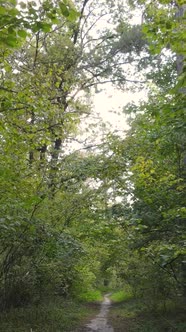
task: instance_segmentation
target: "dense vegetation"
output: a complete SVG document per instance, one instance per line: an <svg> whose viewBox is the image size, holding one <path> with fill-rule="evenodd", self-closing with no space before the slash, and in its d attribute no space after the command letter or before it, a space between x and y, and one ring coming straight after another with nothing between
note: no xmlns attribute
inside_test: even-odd
<svg viewBox="0 0 186 332"><path fill-rule="evenodd" d="M186 291L185 230L186 213L185 200L186 195L185 66L185 5L183 0L128 1L96 0L73 1L68 0L60 1L55 0L19 2L0 0L0 7L0 133L1 137L0 186L0 304L3 331L25 331L32 327L36 331L44 331L75 330L79 320L78 311L85 319L90 312L76 304L85 301L101 300L100 290L127 289L127 300L135 299L151 310L179 308L183 305ZM120 135L108 131L99 119L96 125L92 108L93 95L109 82L120 89L145 90L149 97L140 103L128 104L122 111L128 115L130 129ZM131 25L130 17L137 9L143 13L143 22L139 25ZM183 330L185 325L178 322L179 330ZM75 144L78 140L82 142L76 150ZM13 325L6 325L7 316ZM94 139L99 132L100 140Z"/></svg>

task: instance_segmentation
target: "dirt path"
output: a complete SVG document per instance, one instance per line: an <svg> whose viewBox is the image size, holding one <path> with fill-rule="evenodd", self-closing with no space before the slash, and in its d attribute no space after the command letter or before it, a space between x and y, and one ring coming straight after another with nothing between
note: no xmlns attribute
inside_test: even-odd
<svg viewBox="0 0 186 332"><path fill-rule="evenodd" d="M107 320L107 316L111 303L110 299L109 299L108 295L104 295L104 300L101 305L100 313L86 326L86 332L91 332L95 331L100 332L114 332L114 329L110 326L108 324Z"/></svg>

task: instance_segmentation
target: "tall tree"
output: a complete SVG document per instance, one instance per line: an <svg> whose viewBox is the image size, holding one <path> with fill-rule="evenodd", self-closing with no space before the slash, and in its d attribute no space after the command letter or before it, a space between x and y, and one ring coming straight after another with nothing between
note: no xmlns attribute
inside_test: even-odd
<svg viewBox="0 0 186 332"><path fill-rule="evenodd" d="M71 1L45 1L40 4L20 3L20 7L16 7L16 2L10 2L15 11L10 11L8 17L3 9L0 12L7 24L3 33L10 35L9 44L4 41L1 57L2 62L0 92L1 106L0 112L1 140L0 148L3 157L1 161L1 226L0 277L1 307L8 307L11 303L17 305L41 295L39 289L44 291L50 284L52 289L69 289L77 276L76 269L83 255L83 246L77 233L85 216L87 223L95 222L98 214L100 222L97 229L103 239L104 228L108 230L106 222L101 225L101 212L105 215L102 206L97 209L98 213L94 215L95 204L95 193L88 182L104 179L103 192L100 197L101 203L106 201L108 181L112 181L102 171L102 162L97 154L96 158L77 155L71 152L67 144L71 138L75 136L82 117L90 113L89 99L94 87L109 82L118 83L123 87L132 78L126 75L127 65L136 60L135 51L138 56L145 44L136 45L135 42L139 35L137 28L135 41L127 46L130 38L124 38L125 27L130 37L134 29L120 23L125 13L123 1L115 5L110 1L94 2L86 1L77 3L77 9ZM50 280L55 269L54 283ZM97 167L92 166L94 161L99 161ZM2 8L7 7L2 1ZM116 27L113 33L113 22ZM78 230L72 224L78 225ZM102 22L102 18L109 18ZM121 37L123 42L121 48ZM19 288L20 292L15 291Z"/></svg>
<svg viewBox="0 0 186 332"><path fill-rule="evenodd" d="M126 222L128 226L127 231L131 233L131 242L134 241L132 246L133 250L138 249L142 256L153 262L157 268L163 271L165 276L164 283L169 282L173 291L175 285L178 294L185 292L185 274L184 263L185 251L184 244L185 222L185 122L185 107L184 84L185 79L184 64L184 39L183 26L184 17L176 15L178 10L170 1L156 1L148 3L144 1L138 1L143 11L144 22L143 27L151 52L158 55L161 67L155 68L152 73L148 72L146 76L151 79L151 87L148 102L142 102L140 106L130 105L125 110L131 114L131 128L126 138L122 143L118 143L116 153L126 158L124 177L128 179L123 182L128 184L128 191L131 207L131 214ZM181 55L182 60L181 67L183 72L177 71L178 59ZM126 164L129 169L126 173ZM168 54L170 61L166 60ZM123 191L126 191L123 184ZM149 269L149 279L151 274ZM125 217L122 222L125 223Z"/></svg>

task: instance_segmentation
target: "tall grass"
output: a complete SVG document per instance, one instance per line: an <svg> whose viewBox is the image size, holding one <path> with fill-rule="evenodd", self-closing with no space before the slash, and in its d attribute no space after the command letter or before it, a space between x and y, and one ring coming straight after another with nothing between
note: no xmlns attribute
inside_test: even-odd
<svg viewBox="0 0 186 332"><path fill-rule="evenodd" d="M80 326L84 325L85 321L89 320L92 316L97 314L96 308L71 300L66 300L59 297L54 299L49 299L43 303L39 305L34 305L23 308L16 308L12 309L8 312L0 314L0 332L26 332L30 331L35 332L63 332L74 331Z"/></svg>
<svg viewBox="0 0 186 332"><path fill-rule="evenodd" d="M88 290L90 291L82 292L82 293L77 296L79 297L77 297L79 301L88 302L101 302L103 299L103 297L100 291L98 290Z"/></svg>
<svg viewBox="0 0 186 332"><path fill-rule="evenodd" d="M151 306L146 302L144 303L141 298L136 298L132 297L130 293L128 294L124 291L119 291L114 293L111 297L114 303L109 312L109 324L113 326L114 330L119 331L142 332L186 332L186 313L183 305L179 305L182 303L175 303L169 299L165 310L164 306L160 302L154 311Z"/></svg>
<svg viewBox="0 0 186 332"><path fill-rule="evenodd" d="M110 296L110 299L114 302L119 302L117 303L128 300L132 298L132 292L131 294L130 290L119 290L115 292Z"/></svg>

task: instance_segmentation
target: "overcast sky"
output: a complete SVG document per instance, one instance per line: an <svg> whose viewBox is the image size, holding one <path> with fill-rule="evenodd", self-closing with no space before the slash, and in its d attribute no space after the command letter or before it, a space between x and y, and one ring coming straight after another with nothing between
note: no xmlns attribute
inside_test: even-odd
<svg viewBox="0 0 186 332"><path fill-rule="evenodd" d="M114 89L109 84L106 88L106 90L94 95L93 102L94 108L96 113L99 113L103 121L110 123L113 130L126 130L128 127L125 116L122 112L123 107L128 103L134 101L135 103L139 102L140 99L144 99L145 98L145 94L143 91L134 93L135 92L124 92Z"/></svg>
<svg viewBox="0 0 186 332"><path fill-rule="evenodd" d="M111 84L107 83L104 87L105 89L99 93L95 94L93 101L94 109L96 113L99 113L103 121L110 123L113 130L126 130L128 127L125 116L122 112L123 107L128 103L134 101L135 103L142 99L146 98L146 95L144 91L140 92L123 92L120 90L114 89ZM133 18L130 21L131 24L141 24L141 12L136 10L133 14ZM104 17L103 19L98 22L100 27L105 25Z"/></svg>
<svg viewBox="0 0 186 332"><path fill-rule="evenodd" d="M100 87L102 91L95 93L92 97L92 115L88 121L84 120L81 124L80 128L81 133L79 137L80 140L84 140L85 136L86 137L90 135L83 130L88 125L94 121L99 125L95 129L90 136L94 137L95 143L99 141L103 132L99 128L100 121L95 118L97 113L101 118L110 128L110 130L117 131L123 136L123 132L127 130L129 127L127 124L126 117L122 110L124 106L128 103L133 101L136 103L146 98L146 95L144 91L133 93L135 92L123 92L120 90L113 87L111 83L104 84L106 85ZM133 24L141 24L141 12L135 10L133 18L129 21ZM97 24L95 28L104 28L106 23L104 16ZM74 148L79 148L80 145L76 143L72 143ZM99 84L98 87L99 90Z"/></svg>

